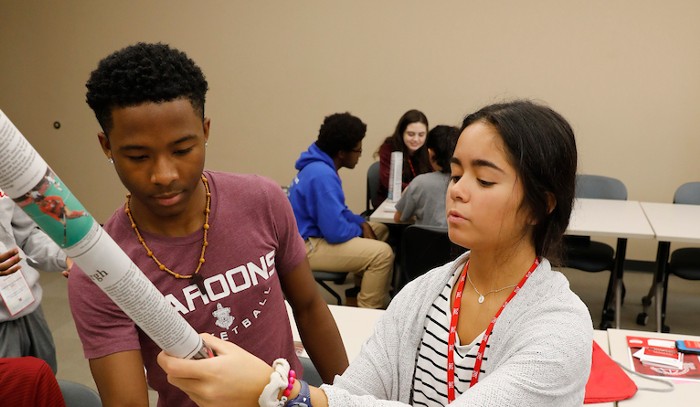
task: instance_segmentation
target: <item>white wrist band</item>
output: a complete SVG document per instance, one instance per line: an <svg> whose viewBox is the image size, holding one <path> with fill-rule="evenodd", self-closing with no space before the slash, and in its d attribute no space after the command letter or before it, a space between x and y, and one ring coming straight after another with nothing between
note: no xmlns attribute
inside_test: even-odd
<svg viewBox="0 0 700 407"><path fill-rule="evenodd" d="M289 377L290 366L287 360L281 358L275 360L272 365L273 371L270 376L270 381L264 388L258 400L260 407L283 407L287 400L285 396L281 400L277 398L280 391L286 388L289 384L288 375Z"/></svg>

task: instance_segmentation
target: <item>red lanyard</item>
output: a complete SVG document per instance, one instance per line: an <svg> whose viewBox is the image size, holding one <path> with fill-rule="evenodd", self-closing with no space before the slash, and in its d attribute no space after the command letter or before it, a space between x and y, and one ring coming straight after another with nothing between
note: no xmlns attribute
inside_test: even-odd
<svg viewBox="0 0 700 407"><path fill-rule="evenodd" d="M407 159L413 178L417 177L416 176L415 170L410 157L408 157L408 161Z"/></svg>
<svg viewBox="0 0 700 407"><path fill-rule="evenodd" d="M459 316L461 301L468 269L469 262L468 260L458 281L457 289L453 303L448 339L447 362L447 379L448 403L450 403L455 399L454 378L455 367L454 362L454 350L456 338L456 330ZM470 384L470 388L478 382L481 366L485 349L495 324L502 311L522 287L537 267L539 263L539 259L535 258L533 264L496 313L487 328L480 344L475 360L474 367Z"/></svg>

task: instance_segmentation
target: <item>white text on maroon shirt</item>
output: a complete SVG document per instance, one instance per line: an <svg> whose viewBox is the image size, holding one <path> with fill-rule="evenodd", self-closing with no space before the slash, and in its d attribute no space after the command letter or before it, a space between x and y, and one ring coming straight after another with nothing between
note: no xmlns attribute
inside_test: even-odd
<svg viewBox="0 0 700 407"><path fill-rule="evenodd" d="M166 295L166 299L170 302L177 311L184 315L196 309L195 299L199 298L204 305L243 291L260 283L260 278L267 280L274 274L275 270L274 264L275 252L274 250L259 258L260 264L249 262L246 264L235 267L223 273L212 276L203 280L203 285L205 289L206 293L201 293L195 284L191 284L182 290L183 295L186 305L181 302L172 294Z"/></svg>

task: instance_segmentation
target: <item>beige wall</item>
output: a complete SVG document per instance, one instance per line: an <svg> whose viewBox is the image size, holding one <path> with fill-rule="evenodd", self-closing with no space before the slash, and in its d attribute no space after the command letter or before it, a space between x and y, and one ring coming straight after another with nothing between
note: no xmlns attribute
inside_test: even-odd
<svg viewBox="0 0 700 407"><path fill-rule="evenodd" d="M123 199L124 190L97 145L98 125L84 101L84 83L97 61L116 49L137 41L165 41L185 51L202 66L211 88L205 113L212 118L212 136L209 143L208 168L221 170L260 173L286 185L294 174L293 161L312 141L325 114L349 110L369 124L363 157L355 171L341 170L349 206L358 212L364 208L364 174L380 141L389 134L401 114L412 107L424 110L432 124L458 124L465 113L488 103L518 97L532 98L548 103L570 120L578 136L581 171L618 177L626 183L631 199L668 202L678 184L699 179L697 154L700 149L700 54L698 50L700 2L692 0L659 2L632 0L608 1L405 1L401 0L336 2L322 1L24 1L0 0L0 108L8 115L97 219L103 221ZM652 242L630 241L629 257L652 260L655 246ZM61 121L61 130L53 130L53 121Z"/></svg>

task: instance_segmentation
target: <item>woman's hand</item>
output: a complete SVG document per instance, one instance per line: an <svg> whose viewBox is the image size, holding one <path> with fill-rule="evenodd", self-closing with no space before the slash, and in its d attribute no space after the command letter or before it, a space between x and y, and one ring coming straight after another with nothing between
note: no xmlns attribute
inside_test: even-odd
<svg viewBox="0 0 700 407"><path fill-rule="evenodd" d="M16 272L21 268L20 264L21 259L19 255L19 248L13 248L4 253L0 253L0 276L5 276Z"/></svg>
<svg viewBox="0 0 700 407"><path fill-rule="evenodd" d="M264 387L270 381L271 367L258 358L234 344L207 334L200 334L204 341L214 352L217 356L208 359L198 360L189 360L173 357L161 351L156 359L167 375L168 382L184 391L196 403L202 407L229 405L257 407L259 397Z"/></svg>

